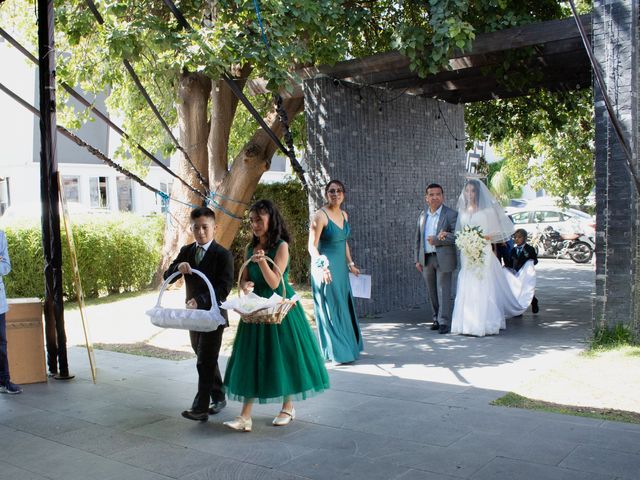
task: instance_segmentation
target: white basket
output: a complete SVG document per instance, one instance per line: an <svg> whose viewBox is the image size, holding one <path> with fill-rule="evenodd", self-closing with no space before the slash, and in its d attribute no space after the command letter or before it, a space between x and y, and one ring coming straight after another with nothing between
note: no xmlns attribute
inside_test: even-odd
<svg viewBox="0 0 640 480"><path fill-rule="evenodd" d="M203 332L208 332L216 330L221 325L225 325L226 321L220 312L214 290L208 278L200 271L192 269L192 273L196 274L202 278L206 284L209 290L211 298L211 310L163 308L161 305L161 300L164 292L172 279L182 274L178 271L169 276L161 286L158 299L156 305L145 313L150 317L152 325L164 328L169 328L182 329Z"/></svg>

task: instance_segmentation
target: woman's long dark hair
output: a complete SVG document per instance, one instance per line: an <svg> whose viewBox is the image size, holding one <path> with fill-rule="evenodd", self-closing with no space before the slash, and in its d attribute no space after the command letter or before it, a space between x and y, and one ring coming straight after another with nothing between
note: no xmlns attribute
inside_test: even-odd
<svg viewBox="0 0 640 480"><path fill-rule="evenodd" d="M274 203L269 200L263 199L253 204L249 210L249 214L253 212L257 213L259 215L267 214L269 217L269 225L267 233L267 245L265 245L265 252L271 249L281 240L290 243L291 237L286 227L285 221ZM259 238L252 234L252 246L255 247L259 242Z"/></svg>
<svg viewBox="0 0 640 480"><path fill-rule="evenodd" d="M346 194L346 189L344 185L341 181L336 179L331 179L326 185L324 191L325 189L325 196L328 195L328 189L329 191L331 185L333 184L337 185L342 189L344 194Z"/></svg>

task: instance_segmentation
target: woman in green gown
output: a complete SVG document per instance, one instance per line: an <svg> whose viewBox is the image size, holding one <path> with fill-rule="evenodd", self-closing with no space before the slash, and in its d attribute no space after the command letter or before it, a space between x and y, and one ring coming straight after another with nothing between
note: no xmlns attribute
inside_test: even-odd
<svg viewBox="0 0 640 480"><path fill-rule="evenodd" d="M224 382L226 392L230 399L242 401L243 405L240 416L224 424L230 428L242 431L252 431L251 411L254 402L265 403L282 402L282 409L272 423L277 426L287 425L295 418L294 399L304 399L329 388L329 379L316 339L310 327L301 304L297 302L279 324L249 323L240 321L233 346L232 354L227 365ZM249 215L253 236L252 243L247 247L246 258L252 260L244 271L240 283L240 288L246 293L252 291L259 296L268 298L274 293L282 294L281 277L264 257L271 258L283 273L287 299L295 294L288 281L289 245L290 238L283 220L275 205L270 200L260 200L250 208Z"/></svg>
<svg viewBox="0 0 640 480"><path fill-rule="evenodd" d="M312 259L312 285L315 317L324 359L339 363L350 363L358 359L363 347L363 341L355 310L349 277L349 272L357 276L360 272L353 261L347 240L350 234L350 228L347 214L341 208L345 193L345 186L338 180L332 180L325 186L326 205L315 214L310 228L308 249ZM322 256L326 257L328 265Z"/></svg>

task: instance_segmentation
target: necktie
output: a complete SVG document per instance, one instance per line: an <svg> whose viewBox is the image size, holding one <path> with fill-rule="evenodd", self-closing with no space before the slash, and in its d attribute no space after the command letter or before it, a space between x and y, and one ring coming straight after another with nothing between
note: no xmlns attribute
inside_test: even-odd
<svg viewBox="0 0 640 480"><path fill-rule="evenodd" d="M204 256L205 252L205 250L202 246L198 246L196 252L195 256L195 260L196 266L200 264L201 261Z"/></svg>

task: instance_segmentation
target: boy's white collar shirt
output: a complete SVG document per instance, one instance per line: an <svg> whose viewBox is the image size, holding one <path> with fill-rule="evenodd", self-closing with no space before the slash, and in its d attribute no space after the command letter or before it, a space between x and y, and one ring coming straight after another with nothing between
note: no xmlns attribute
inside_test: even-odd
<svg viewBox="0 0 640 480"><path fill-rule="evenodd" d="M203 245L201 245L196 242L197 246L203 248L205 251L206 252L212 243L213 241L213 239L207 243Z"/></svg>

